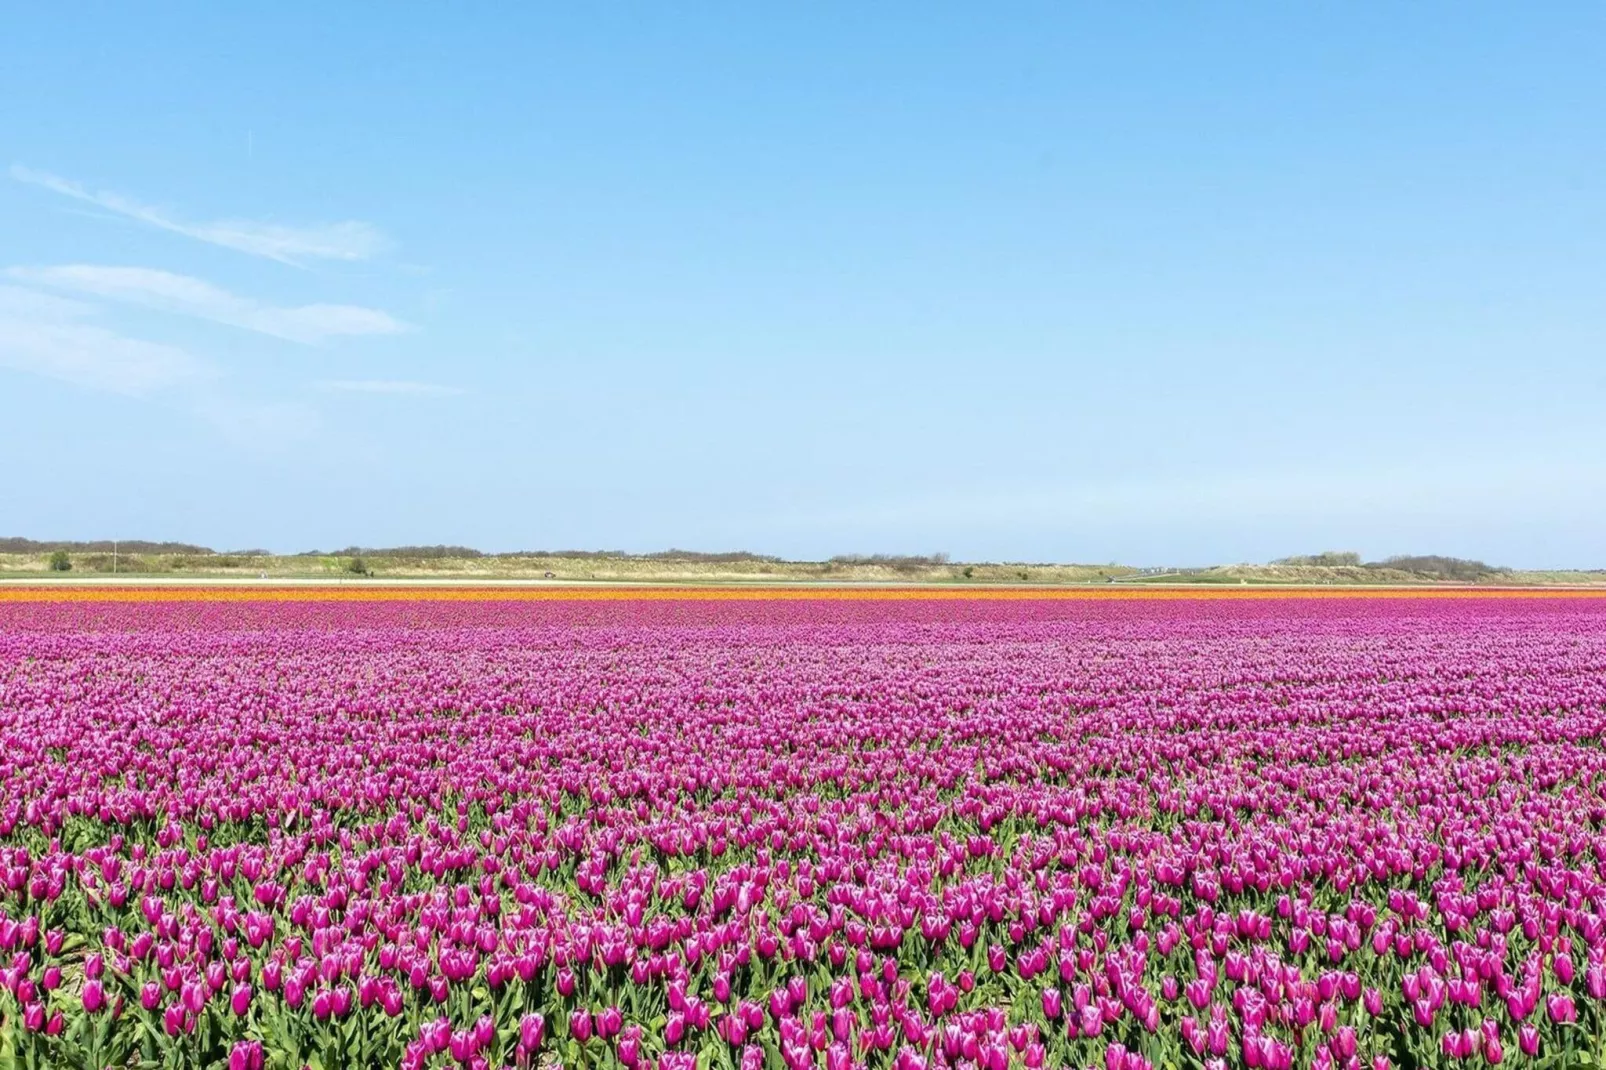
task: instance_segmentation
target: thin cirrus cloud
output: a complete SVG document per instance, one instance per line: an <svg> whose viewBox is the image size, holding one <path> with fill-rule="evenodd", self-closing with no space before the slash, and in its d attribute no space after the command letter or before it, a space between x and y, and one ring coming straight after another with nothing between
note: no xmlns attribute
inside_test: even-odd
<svg viewBox="0 0 1606 1070"><path fill-rule="evenodd" d="M318 344L335 337L399 334L411 328L380 310L358 306L325 304L276 306L230 293L201 279L149 268L84 265L66 265L40 268L14 267L6 273L17 281L74 292L213 321L304 344Z"/></svg>
<svg viewBox="0 0 1606 1070"><path fill-rule="evenodd" d="M0 285L0 366L52 378L86 388L139 397L168 388L199 384L217 377L212 364L176 347L130 338L86 321L96 312L90 305L14 286Z"/></svg>
<svg viewBox="0 0 1606 1070"><path fill-rule="evenodd" d="M427 397L456 396L466 393L464 389L447 385L407 380L321 380L313 385L324 391L383 395Z"/></svg>
<svg viewBox="0 0 1606 1070"><path fill-rule="evenodd" d="M0 283L0 367L42 376L80 387L148 400L158 396L180 405L236 445L254 452L274 452L315 435L319 423L316 411L301 403L239 399L219 389L220 371L216 365L176 347L127 337L86 321L97 312L93 305Z"/></svg>
<svg viewBox="0 0 1606 1070"><path fill-rule="evenodd" d="M46 172L14 164L9 171L14 180L94 205L112 213L203 242L295 266L309 260L361 261L388 249L389 241L379 229L365 222L351 221L297 227L251 220L223 220L208 222L184 222L166 211L114 192L91 189L80 183Z"/></svg>

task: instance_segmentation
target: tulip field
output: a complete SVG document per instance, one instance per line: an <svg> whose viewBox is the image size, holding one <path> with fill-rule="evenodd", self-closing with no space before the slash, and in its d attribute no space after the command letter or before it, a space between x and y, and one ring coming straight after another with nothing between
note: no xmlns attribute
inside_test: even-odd
<svg viewBox="0 0 1606 1070"><path fill-rule="evenodd" d="M0 591L0 1068L612 1068L669 1070L1072 1067L1099 1070L1606 1066L1606 601L1578 592L967 591L403 589L8 588Z"/></svg>

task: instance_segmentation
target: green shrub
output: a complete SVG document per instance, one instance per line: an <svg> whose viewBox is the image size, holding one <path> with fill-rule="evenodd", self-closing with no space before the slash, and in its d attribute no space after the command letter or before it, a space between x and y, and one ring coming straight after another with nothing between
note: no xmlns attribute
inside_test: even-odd
<svg viewBox="0 0 1606 1070"><path fill-rule="evenodd" d="M1275 565L1340 567L1361 565L1360 554L1350 551L1325 551L1317 554L1296 555L1275 560L1271 563Z"/></svg>
<svg viewBox="0 0 1606 1070"><path fill-rule="evenodd" d="M57 550L50 554L48 561L49 570L55 572L65 572L71 570L72 564L69 554L64 550Z"/></svg>

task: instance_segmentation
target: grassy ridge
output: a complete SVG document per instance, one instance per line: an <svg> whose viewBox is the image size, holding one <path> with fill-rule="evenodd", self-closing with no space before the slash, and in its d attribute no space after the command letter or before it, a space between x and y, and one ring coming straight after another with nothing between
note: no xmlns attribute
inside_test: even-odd
<svg viewBox="0 0 1606 1070"><path fill-rule="evenodd" d="M1090 584L1119 583L1278 584L1443 584L1448 582L1505 585L1606 584L1606 570L1530 571L1487 568L1450 575L1438 568L1411 567L1413 563L1445 559L1403 558L1377 564L1239 564L1180 570L1145 570L1119 565L953 562L942 556L851 556L823 562L797 562L743 552L712 554L677 551L640 555L611 552L558 551L492 555L457 547L349 548L338 552L285 555L255 551L220 553L183 544L120 543L114 556L111 543L29 544L29 548L0 553L0 579L44 578L81 579L120 576L267 579L361 579L369 576L394 579L520 580L545 579L568 582L759 583ZM50 557L57 549L66 552L71 571L50 571Z"/></svg>
<svg viewBox="0 0 1606 1070"><path fill-rule="evenodd" d="M794 562L750 556L744 559L710 554L711 559L657 555L552 554L451 556L364 553L315 555L217 554L118 554L115 575L287 579L355 577L354 564L375 577L481 580L549 578L562 581L635 582L853 582L1096 583L1133 577L1138 570L1120 566L927 562L919 559ZM49 572L49 553L0 554L0 578L110 576L115 574L111 553L70 554L71 572Z"/></svg>

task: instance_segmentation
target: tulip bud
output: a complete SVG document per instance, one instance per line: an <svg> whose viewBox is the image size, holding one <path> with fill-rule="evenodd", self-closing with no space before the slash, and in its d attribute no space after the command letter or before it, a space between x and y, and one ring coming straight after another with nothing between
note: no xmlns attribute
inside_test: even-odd
<svg viewBox="0 0 1606 1070"><path fill-rule="evenodd" d="M543 1016L537 1013L530 1013L523 1016L519 1024L520 1037L519 1042L520 1049L526 1053L532 1053L539 1049L542 1042L544 1031L544 1021Z"/></svg>
<svg viewBox="0 0 1606 1070"><path fill-rule="evenodd" d="M1547 1012L1551 1020L1557 1024L1575 1022L1577 1017L1574 1001L1570 995L1562 993L1556 993L1547 998Z"/></svg>
<svg viewBox="0 0 1606 1070"><path fill-rule="evenodd" d="M403 1002L402 993L393 980L387 978L383 984L379 997L381 1006L387 1017L393 1018L399 1016L403 1009Z"/></svg>
<svg viewBox="0 0 1606 1070"><path fill-rule="evenodd" d="M619 1060L625 1067L633 1069L641 1063L640 1043L641 1033L641 1027L637 1025L632 1025L624 1029L616 1045L615 1052Z"/></svg>

